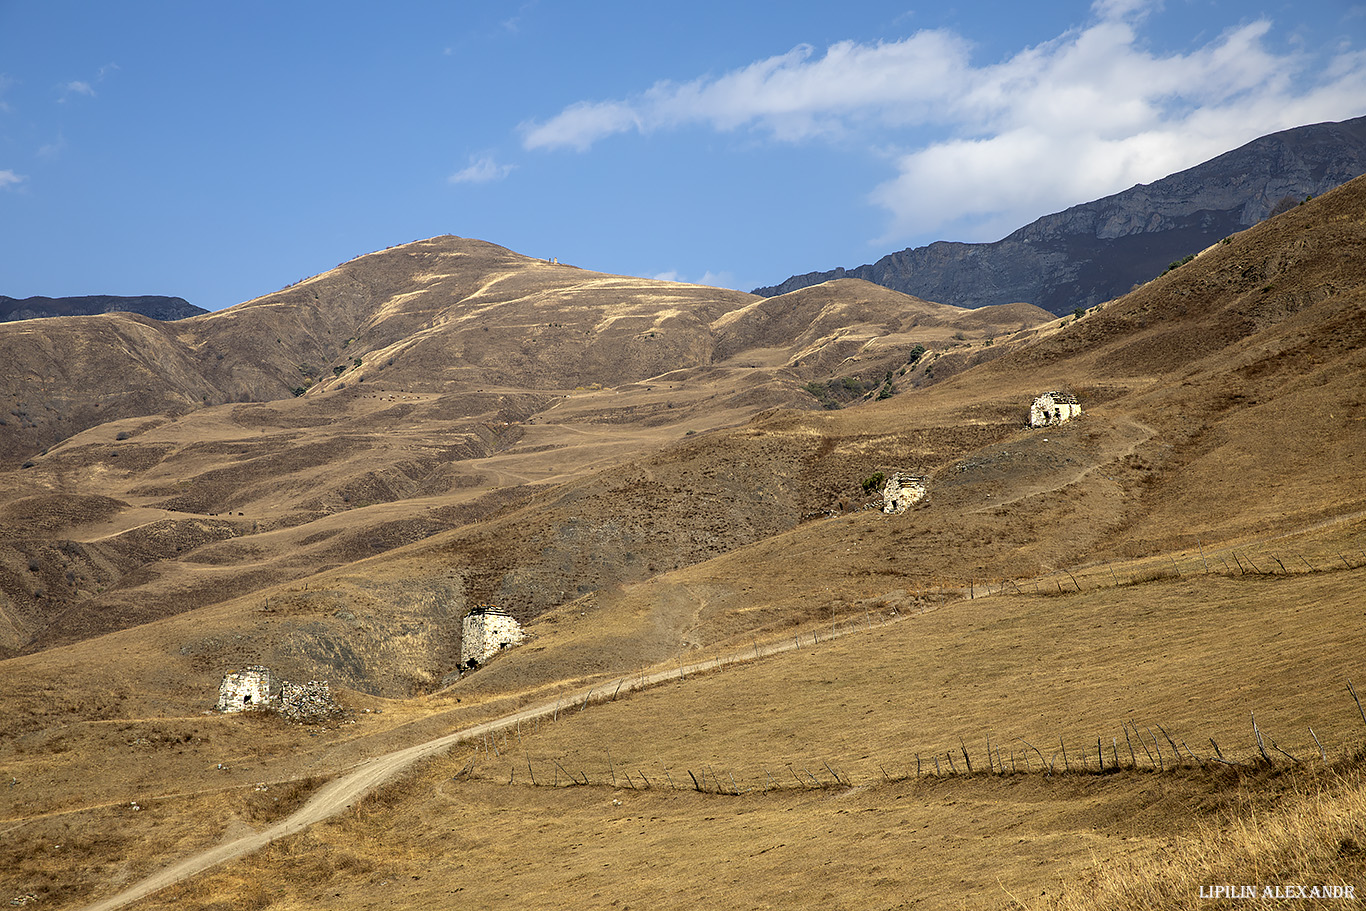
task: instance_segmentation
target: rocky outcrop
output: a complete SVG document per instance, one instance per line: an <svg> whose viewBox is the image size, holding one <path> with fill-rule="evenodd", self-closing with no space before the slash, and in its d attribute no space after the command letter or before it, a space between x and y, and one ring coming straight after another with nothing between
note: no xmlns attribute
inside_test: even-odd
<svg viewBox="0 0 1366 911"><path fill-rule="evenodd" d="M927 300L968 308L1025 301L1060 315L1112 299L1161 274L1167 266L1267 217L1284 200L1318 195L1366 172L1366 121L1365 117L1336 123L1315 124L1271 134L1204 163L1166 178L1044 217L991 244L940 242L892 253L869 265L794 276L778 285L755 289L754 293L770 297L838 278L859 278Z"/></svg>

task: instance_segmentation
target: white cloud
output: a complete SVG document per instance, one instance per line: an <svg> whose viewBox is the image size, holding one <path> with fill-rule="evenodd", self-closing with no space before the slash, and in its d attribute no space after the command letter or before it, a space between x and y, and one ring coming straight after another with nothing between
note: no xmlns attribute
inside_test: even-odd
<svg viewBox="0 0 1366 911"><path fill-rule="evenodd" d="M13 170L0 170L0 190L7 189L18 184L23 182L26 178L24 176L16 174Z"/></svg>
<svg viewBox="0 0 1366 911"><path fill-rule="evenodd" d="M95 97L96 93L93 87L89 82L79 80L75 80L63 84L60 88L62 94L58 101L64 103L73 96L82 95L89 97Z"/></svg>
<svg viewBox="0 0 1366 911"><path fill-rule="evenodd" d="M97 97L94 85L104 82L109 74L117 71L121 68L115 63L111 63L101 66L98 70L93 83L85 80L74 80L61 84L58 88L60 92L59 103L64 103L76 96Z"/></svg>
<svg viewBox="0 0 1366 911"><path fill-rule="evenodd" d="M59 157L67 146L64 134L59 132L58 137L51 142L46 143L39 147L37 151L38 157L45 159L51 159Z"/></svg>
<svg viewBox="0 0 1366 911"><path fill-rule="evenodd" d="M1161 4L1152 0L1094 0L1091 9L1101 20L1112 20L1130 18L1139 18L1146 16L1148 12L1161 8Z"/></svg>
<svg viewBox="0 0 1366 911"><path fill-rule="evenodd" d="M961 100L954 137L908 151L896 159L897 176L876 188L869 198L891 214L891 224L881 242L953 227L964 240L994 240L1041 214L1159 178L1229 150L1265 133L1317 121L1356 115L1366 110L1366 60L1339 58L1320 84L1297 87L1298 58L1272 54L1264 44L1272 24L1264 20L1246 24L1187 54L1159 57L1142 50L1132 26L1112 19L973 73L972 88Z"/></svg>
<svg viewBox="0 0 1366 911"><path fill-rule="evenodd" d="M879 244L952 228L965 240L993 240L1040 215L1179 171L1273 130L1366 113L1366 53L1341 47L1326 61L1298 51L1279 53L1271 48L1274 24L1266 19L1246 22L1185 53L1156 54L1141 34L1142 23L1161 9L1158 0L1093 0L1091 23L984 66L972 62L970 42L953 32L926 29L900 41L869 44L839 42L821 54L806 45L717 76L685 82L660 82L634 97L572 104L550 119L520 126L526 149L586 149L616 134L699 127L720 131L755 130L787 143L842 138L885 157L895 174L870 192L869 199L889 212L889 226Z"/></svg>
<svg viewBox="0 0 1366 911"><path fill-rule="evenodd" d="M463 169L451 175L447 180L451 183L487 183L505 179L517 166L510 164L499 164L490 154L481 156L471 156L469 165Z"/></svg>
<svg viewBox="0 0 1366 911"><path fill-rule="evenodd" d="M734 276L728 271L714 272L710 270L705 270L701 278L694 280L686 277L677 270L669 270L648 276L654 280L726 288L735 288Z"/></svg>
<svg viewBox="0 0 1366 911"><path fill-rule="evenodd" d="M582 150L611 135L635 130L642 133L700 123L723 131L755 123L761 124L778 138L795 141L846 130L848 122L872 115L893 122L928 116L932 108L952 99L967 68L968 43L946 31L923 31L901 42L862 45L846 41L833 45L818 59L812 47L804 45L716 78L695 80L687 83L659 82L641 95L625 101L578 102L544 123L526 122L521 127L527 149L567 147Z"/></svg>

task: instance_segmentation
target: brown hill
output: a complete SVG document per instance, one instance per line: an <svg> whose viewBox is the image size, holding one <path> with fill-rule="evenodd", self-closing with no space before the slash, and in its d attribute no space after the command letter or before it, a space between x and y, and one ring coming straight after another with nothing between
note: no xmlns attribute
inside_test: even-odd
<svg viewBox="0 0 1366 911"><path fill-rule="evenodd" d="M238 596L429 538L405 563L404 577L422 591L439 575L443 612L491 598L526 619L585 594L734 553L751 574L786 573L784 561L754 563L751 546L808 550L832 532L809 518L854 510L865 501L864 478L900 467L934 475L931 526L878 524L851 514L862 548L830 570L839 578L878 577L882 553L902 554L901 587L987 575L1028 575L1075 563L1101 548L1129 555L1258 532L1273 522L1311 522L1360 507L1355 391L1359 296L1349 257L1361 225L1351 217L1362 187L1353 184L1235 238L1124 299L1083 317L1020 330L1033 311L1010 306L974 340L958 327L982 322L982 314L918 302L858 282L838 282L734 308L692 333L725 360L599 391L497 389L462 395L417 357L397 357L362 388L338 375L298 400L197 412L115 443L83 434L47 455L24 478L90 477L131 508L102 527L15 541L8 576L12 648L50 645ZM940 344L897 381L929 385L868 407L829 414L757 413L773 404L811 402L795 388L805 359L826 375L870 364L880 373L932 330ZM1031 395L1057 385L1074 388L1088 405L1087 422L1044 437L1019 429ZM420 636L423 668L398 689L429 687L454 666L457 640L445 623ZM330 667L353 687L386 689L378 651ZM529 308L523 277L508 277L509 299L487 317L511 324ZM380 610L368 635L378 644L409 620ZM267 655L298 633L287 623L252 640ZM509 255L479 244L484 289ZM680 441L688 433L747 419L747 428ZM309 635L328 641L352 634L330 620ZM616 325L612 320L597 303L577 324ZM1028 344L987 343L1008 328ZM589 297L581 283L563 294L577 305ZM1265 421L1274 415L1289 433L1267 435ZM1312 464L1340 465L1325 484ZM438 322L429 312L395 332ZM392 389L404 377L426 392ZM332 610L348 613L344 585ZM116 458L124 481L108 488ZM1304 356L1286 359L1287 338ZM656 456L638 454L676 442Z"/></svg>
<svg viewBox="0 0 1366 911"><path fill-rule="evenodd" d="M547 856L593 844L595 869L517 861L517 887L570 907L624 885L641 900L652 885L693 877L661 904L685 908L765 901L755 887L693 876L759 832L746 872L814 890L820 856L871 856L873 868L841 867L839 900L946 894L971 907L999 907L1003 888L1031 895L1123 858L1155 859L1200 824L1237 828L1250 800L1258 817L1317 760L1319 737L1350 762L1360 720L1341 689L1361 627L1359 547L1366 524L1362 332L1366 332L1366 182L1359 180L1236 236L1134 293L1081 316L1022 327L1012 318L974 331L958 317L920 329L931 342L919 357L890 344L896 394L844 409L820 410L792 354L842 343L834 320L810 337L764 334L782 315L743 297L708 323L714 351L742 325L750 341L723 359L601 389L433 385L411 392L387 385L401 361L369 376L371 357L298 398L200 408L178 417L134 418L90 429L3 476L5 619L18 655L0 663L0 761L5 762L6 887L68 905L99 896L229 832L279 819L316 783L366 758L544 699L554 719L464 748L337 819L156 902L362 907L386 879L412 907L441 907L470 870L492 881L531 839ZM224 671L260 660L290 679L331 678L357 724L308 729L204 715ZM734 670L708 667L638 698L560 713L557 701L657 668L795 641L803 648ZM532 640L456 680L457 617L479 600L493 600L525 619ZM855 284L792 299L818 319L841 312L868 338L906 328ZM902 515L882 515L863 482L897 469L929 476L929 500ZM1063 427L1024 428L1029 399L1049 388L1075 391L1086 412ZM868 342L819 363L821 379L857 379L890 363ZM1179 749L1176 773L1122 755L1131 730L1141 742L1150 721L1164 725L1143 749ZM1105 734L1104 774L1039 775L1039 767L1092 752ZM1251 710L1296 765L1257 758L1246 723ZM1326 829L1334 876L1361 872L1339 829ZM922 777L919 759L969 758L976 775ZM998 754L983 776L983 737L1021 756ZM664 855L680 859L662 872L640 872ZM480 832L450 852L451 832ZM665 788L693 771L697 789Z"/></svg>
<svg viewBox="0 0 1366 911"><path fill-rule="evenodd" d="M15 414L57 415L4 436L12 452L81 425L97 425L54 446L2 482L9 524L0 536L1 649L37 648L187 610L367 557L462 525L542 489L658 448L686 434L737 423L773 406L819 407L806 386L823 379L844 400L893 390L889 377L915 346L963 345L957 308L941 308L855 281L801 293L803 318L754 334L775 303L731 291L604 275L523 257L493 245L448 236L372 254L266 298L166 327L121 316L44 322L49 331L0 327L0 342L29 377ZM608 567L590 580L580 579L582 555L522 571L542 580L523 610L533 614L599 584L630 580L750 541L797 521L808 506L792 502L776 521L769 506L720 496L719 527L749 529L737 534L684 534L689 546L648 534L639 561L611 559L635 545L615 545L596 559ZM477 597L509 597L522 589L478 570ZM125 504L116 514L87 515L92 496ZM541 519L516 521L517 529L554 527L561 515L543 510ZM1004 327L974 315L973 333L996 333ZM498 565L511 569L529 558L510 552ZM825 315L804 317L817 299Z"/></svg>

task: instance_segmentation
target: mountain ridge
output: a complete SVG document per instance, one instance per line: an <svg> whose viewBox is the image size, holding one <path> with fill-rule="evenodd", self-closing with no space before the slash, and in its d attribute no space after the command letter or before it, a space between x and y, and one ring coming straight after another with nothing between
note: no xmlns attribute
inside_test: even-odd
<svg viewBox="0 0 1366 911"><path fill-rule="evenodd" d="M1269 134L1195 166L1147 184L1047 215L992 243L937 242L888 254L871 264L792 276L779 284L755 289L753 293L769 297L836 278L855 277L923 298L964 307L1027 301L1059 316L1112 299L1157 276L1167 266L1265 218L1281 201L1318 195L1366 172L1366 116L1344 121L1313 124Z"/></svg>
<svg viewBox="0 0 1366 911"><path fill-rule="evenodd" d="M179 297L153 295L133 296L98 295L58 297L34 296L21 299L0 295L0 321L9 321L66 316L92 315L119 312L133 313L164 321L175 321L210 312Z"/></svg>

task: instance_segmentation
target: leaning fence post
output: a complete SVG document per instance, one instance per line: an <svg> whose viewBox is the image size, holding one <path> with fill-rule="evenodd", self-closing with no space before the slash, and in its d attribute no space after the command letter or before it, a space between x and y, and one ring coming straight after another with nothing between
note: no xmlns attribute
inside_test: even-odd
<svg viewBox="0 0 1366 911"><path fill-rule="evenodd" d="M1359 699L1350 680L1348 680L1347 683L1348 690L1357 706L1363 720L1363 723L1366 723L1366 710L1363 710Z"/></svg>
<svg viewBox="0 0 1366 911"><path fill-rule="evenodd" d="M1255 721L1255 713L1250 713L1256 742L1263 757L1269 765L1273 763L1266 751L1261 734Z"/></svg>
<svg viewBox="0 0 1366 911"><path fill-rule="evenodd" d="M1135 734L1139 737L1141 746L1145 749L1145 753L1149 759L1150 764L1153 768L1157 768L1157 762L1154 758L1152 752L1148 748L1141 734L1137 728L1136 723L1130 722L1134 726Z"/></svg>
<svg viewBox="0 0 1366 911"><path fill-rule="evenodd" d="M1297 764L1301 764L1300 760L1279 747L1273 739L1272 741L1272 748L1292 759Z"/></svg>
<svg viewBox="0 0 1366 911"><path fill-rule="evenodd" d="M1027 748L1033 750L1039 757L1042 764L1047 764L1041 752L1028 741L1021 737L1017 737L1016 739L1020 740ZM998 756L999 754L999 747L998 749Z"/></svg>
<svg viewBox="0 0 1366 911"><path fill-rule="evenodd" d="M1160 724L1157 726L1171 746L1175 755L1178 766L1181 762L1181 754L1175 742Z"/></svg>
<svg viewBox="0 0 1366 911"><path fill-rule="evenodd" d="M1327 764L1326 752L1310 726L1309 731L1319 749L1323 763Z"/></svg>
<svg viewBox="0 0 1366 911"><path fill-rule="evenodd" d="M1162 756L1160 748L1160 744L1157 739L1152 733L1151 728L1148 728L1148 734L1154 741L1154 746L1157 752L1159 765L1159 771L1165 771L1165 766L1162 760Z"/></svg>

